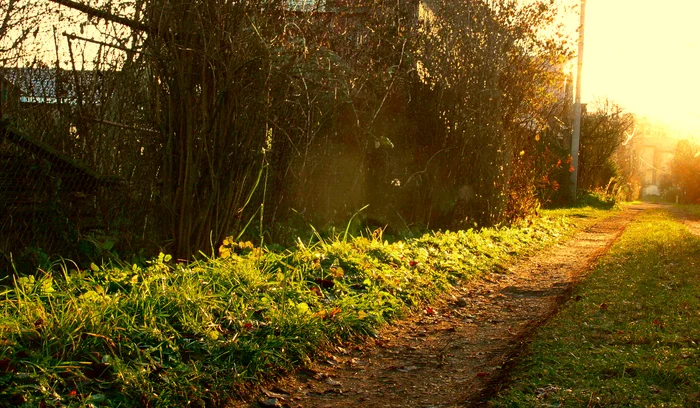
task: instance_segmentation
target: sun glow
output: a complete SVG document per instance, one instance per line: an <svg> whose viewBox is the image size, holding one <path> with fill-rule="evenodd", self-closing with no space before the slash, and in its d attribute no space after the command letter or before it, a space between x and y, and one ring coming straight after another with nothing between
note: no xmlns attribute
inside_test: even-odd
<svg viewBox="0 0 700 408"><path fill-rule="evenodd" d="M700 62L700 26L697 22L697 17L700 13L700 2L696 0L669 0L662 2L655 0L588 0L586 12L584 67L582 85L582 100L589 103L600 97L607 97L623 106L629 111L700 134L700 105L697 100L700 93L700 77L698 73Z"/></svg>

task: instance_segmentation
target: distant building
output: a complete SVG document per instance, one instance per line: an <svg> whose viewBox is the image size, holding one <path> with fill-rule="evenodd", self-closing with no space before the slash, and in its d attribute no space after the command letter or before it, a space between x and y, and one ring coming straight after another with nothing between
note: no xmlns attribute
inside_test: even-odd
<svg viewBox="0 0 700 408"><path fill-rule="evenodd" d="M657 196L662 194L665 181L670 179L671 173L671 169L670 164L673 159L678 140L672 135L670 130L662 126L656 126L642 123L641 129L637 129L637 134L633 140L633 153L641 180L642 196Z"/></svg>
<svg viewBox="0 0 700 408"><path fill-rule="evenodd" d="M52 68L2 68L0 72L0 112L7 114L15 109L26 108L30 106L67 104L74 105L82 102L92 104L99 104L100 94L98 85L102 76L100 71L75 71L59 70Z"/></svg>

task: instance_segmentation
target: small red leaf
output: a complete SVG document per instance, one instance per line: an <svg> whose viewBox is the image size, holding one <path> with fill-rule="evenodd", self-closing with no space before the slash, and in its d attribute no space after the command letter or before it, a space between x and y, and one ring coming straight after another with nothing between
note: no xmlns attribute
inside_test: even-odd
<svg viewBox="0 0 700 408"><path fill-rule="evenodd" d="M26 404L27 400L25 396L21 394L14 394L6 401L11 405L21 405Z"/></svg>
<svg viewBox="0 0 700 408"><path fill-rule="evenodd" d="M314 279L314 282L320 286L321 288L326 289L332 288L334 286L334 282L332 280L324 279Z"/></svg>
<svg viewBox="0 0 700 408"><path fill-rule="evenodd" d="M1 360L0 361L0 373L9 373L16 372L16 369L13 367L12 362L10 359L3 359Z"/></svg>

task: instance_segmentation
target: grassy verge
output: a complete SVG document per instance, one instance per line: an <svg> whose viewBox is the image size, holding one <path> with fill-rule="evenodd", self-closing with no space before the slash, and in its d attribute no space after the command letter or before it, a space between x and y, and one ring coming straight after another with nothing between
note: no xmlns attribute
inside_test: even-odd
<svg viewBox="0 0 700 408"><path fill-rule="evenodd" d="M631 225L593 273L577 289L571 302L550 322L539 330L530 347L529 353L514 374L513 386L493 400L490 406L643 407L687 407L700 405L700 282L700 240L662 211L641 218Z"/></svg>
<svg viewBox="0 0 700 408"><path fill-rule="evenodd" d="M556 241L609 212L582 208L568 211L558 210L524 226L480 231L438 232L404 242L387 243L379 231L361 237L299 242L296 249L279 254L228 240L218 249L220 256L187 265L174 263L164 254L145 266L96 266L81 271L67 263L56 266L54 271L39 271L35 275L18 278L4 291L0 290L0 404L35 406L225 406L229 398L244 395L246 388L304 363L326 345L369 336L383 324L430 301L463 280L470 279L505 262Z"/></svg>
<svg viewBox="0 0 700 408"><path fill-rule="evenodd" d="M685 211L694 215L700 217L700 205L680 205L679 207Z"/></svg>

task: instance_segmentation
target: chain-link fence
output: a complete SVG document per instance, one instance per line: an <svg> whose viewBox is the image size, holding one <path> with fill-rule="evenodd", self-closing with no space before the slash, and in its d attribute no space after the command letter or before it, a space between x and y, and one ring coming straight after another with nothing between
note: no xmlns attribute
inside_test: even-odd
<svg viewBox="0 0 700 408"><path fill-rule="evenodd" d="M113 125L93 122L83 118L96 116L89 111L109 109L101 97L110 84L99 73L85 71L77 73L46 68L0 70L0 118L0 266L4 276L15 268L31 270L37 267L49 267L50 255L59 254L81 263L104 258L116 246L129 246L128 240L139 229L141 238L145 237L145 223L148 204L138 200L152 200L153 180L139 176L138 167L150 162L141 160L149 144L141 136L142 130L118 129L120 138L114 138ZM122 188L136 178L134 191Z"/></svg>
<svg viewBox="0 0 700 408"><path fill-rule="evenodd" d="M102 213L100 214L99 198L104 195L104 189L119 185L118 179L100 176L90 169L29 135L3 123L1 132L3 137L0 143L0 205L2 209L0 216L0 247L5 263L13 259L20 267L27 262L29 267L43 266L48 260L46 254L64 253L69 254L74 253L82 235L104 229Z"/></svg>

